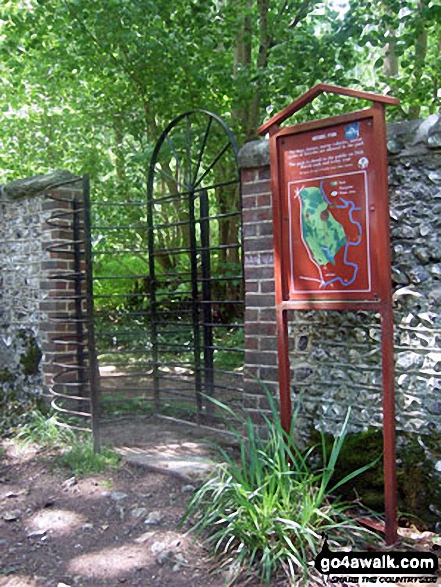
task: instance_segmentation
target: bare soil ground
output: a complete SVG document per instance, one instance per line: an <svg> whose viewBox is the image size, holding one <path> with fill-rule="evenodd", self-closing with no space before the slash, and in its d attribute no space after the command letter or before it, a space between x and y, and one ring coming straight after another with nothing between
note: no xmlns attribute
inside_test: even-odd
<svg viewBox="0 0 441 587"><path fill-rule="evenodd" d="M217 587L223 584L222 578L210 576L210 564L203 549L197 544L193 545L178 524L183 513L188 494L183 492L184 482L174 478L126 465L114 472L69 480L72 474L67 470L53 469L50 453L25 456L16 452L13 445L5 445L6 453L1 462L0 492L2 499L0 507L0 585L9 587L114 586L124 584L132 586L183 586L203 585ZM150 516L151 524L144 523Z"/></svg>
<svg viewBox="0 0 441 587"><path fill-rule="evenodd" d="M79 479L73 478L71 470L55 465L55 451L20 446L5 439L0 445L0 587L111 587L121 585L149 587L221 587L225 582L225 576L216 573L212 561L203 546L178 525L194 488L185 477L161 473L126 463L116 470ZM201 432L195 429L162 423L153 424L143 421L133 424L122 421L106 426L103 431L104 440L120 448L138 447L152 451L170 447L179 455L190 450L197 455L207 453L207 448L201 442Z"/></svg>
<svg viewBox="0 0 441 587"><path fill-rule="evenodd" d="M164 474L126 463L116 470L79 479L73 478L70 470L57 466L54 451L18 447L13 441L3 440L0 445L0 587L116 587L120 585L135 587L222 587L225 583L225 575L215 573L215 564L199 541L194 541L179 524L194 488L187 479L171 474ZM207 431L145 420L137 423L116 422L104 428L102 437L120 449L133 449L137 447L149 452L167 449L181 455L190 449L196 454L207 454L206 440L213 435ZM258 580L246 583L250 587L259 587ZM285 581L275 582L271 586L287 586Z"/></svg>

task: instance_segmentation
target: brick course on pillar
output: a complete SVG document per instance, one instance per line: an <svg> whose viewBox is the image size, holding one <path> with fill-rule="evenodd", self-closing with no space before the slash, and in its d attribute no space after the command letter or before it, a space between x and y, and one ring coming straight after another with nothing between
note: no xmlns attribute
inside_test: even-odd
<svg viewBox="0 0 441 587"><path fill-rule="evenodd" d="M244 407L250 416L258 423L261 419L261 414L269 409L266 397L266 389L276 398L278 390L277 345L275 315L274 257L271 190L270 181L269 152L265 141L245 144L239 155L239 163L241 170L243 209L244 264L245 270L245 355L244 378Z"/></svg>
<svg viewBox="0 0 441 587"><path fill-rule="evenodd" d="M76 297L75 282L72 277L75 273L74 240L72 206L72 201L82 202L83 196L82 185L80 181L63 188L52 190L41 196L43 200L43 209L49 213L52 220L46 225L45 238L49 254L49 258L41 264L41 289L47 292L47 296L40 302L41 314L44 319L41 325L42 334L41 341L43 355L42 369L47 387L52 388L55 377L67 368L62 366L75 360L76 347L72 344L77 338L78 321L76 317L75 295ZM84 279L81 286L84 294ZM76 375L71 375L74 381Z"/></svg>

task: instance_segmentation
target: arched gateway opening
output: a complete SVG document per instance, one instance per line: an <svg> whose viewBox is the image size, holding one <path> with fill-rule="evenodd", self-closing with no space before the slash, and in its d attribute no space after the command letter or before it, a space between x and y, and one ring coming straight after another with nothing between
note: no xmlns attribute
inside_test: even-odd
<svg viewBox="0 0 441 587"><path fill-rule="evenodd" d="M231 131L219 117L205 110L194 110L180 115L169 124L155 146L149 167L147 202L128 196L124 201L108 199L104 202L92 202L86 212L90 217L91 257L95 342L99 376L101 422L121 416L152 415L207 426L222 427L222 412L211 399L230 405L239 404L242 390L244 292L243 283L241 198L236 143Z"/></svg>

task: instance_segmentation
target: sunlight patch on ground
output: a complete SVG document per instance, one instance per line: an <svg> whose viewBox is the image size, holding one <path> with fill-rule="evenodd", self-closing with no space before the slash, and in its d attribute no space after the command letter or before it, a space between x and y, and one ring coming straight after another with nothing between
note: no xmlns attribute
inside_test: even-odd
<svg viewBox="0 0 441 587"><path fill-rule="evenodd" d="M88 521L85 517L69 510L57 509L51 509L53 508L40 511L27 521L27 528L29 532L34 532L43 531L57 535L62 535L79 529Z"/></svg>
<svg viewBox="0 0 441 587"><path fill-rule="evenodd" d="M27 462L33 459L40 449L38 445L30 443L20 443L16 441L7 439L1 442L0 445L1 450L4 451L4 457L12 459L19 459L21 463Z"/></svg>
<svg viewBox="0 0 441 587"><path fill-rule="evenodd" d="M135 544L124 544L118 547L108 547L101 550L80 555L72 559L67 566L67 572L89 578L107 578L107 580L115 579L127 573L153 564L161 560L183 560L180 551L189 547L190 539L185 535L172 531L148 531L134 539Z"/></svg>
<svg viewBox="0 0 441 587"><path fill-rule="evenodd" d="M89 577L105 577L109 579L114 578L126 573L145 566L154 562L154 554L149 549L142 545L123 545L119 547L110 547L96 552L83 554L71 560L68 564L67 568L68 572Z"/></svg>
<svg viewBox="0 0 441 587"><path fill-rule="evenodd" d="M20 576L10 577L5 578L5 584L0 579L0 586L9 587L40 587L41 583L32 578L32 577L21 575Z"/></svg>
<svg viewBox="0 0 441 587"><path fill-rule="evenodd" d="M216 466L215 462L203 453L205 448L194 443L186 443L187 446L191 444L193 446L188 448L184 445L171 444L167 445L158 445L150 449L146 449L126 447L120 447L114 450L125 459L128 463L145 467L155 472L172 474L188 482L204 479Z"/></svg>

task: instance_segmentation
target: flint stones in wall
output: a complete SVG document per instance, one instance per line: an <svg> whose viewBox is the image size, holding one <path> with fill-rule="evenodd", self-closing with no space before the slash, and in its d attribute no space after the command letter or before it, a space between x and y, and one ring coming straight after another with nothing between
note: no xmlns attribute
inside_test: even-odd
<svg viewBox="0 0 441 587"><path fill-rule="evenodd" d="M391 219L392 275L394 299L397 421L398 430L422 433L441 432L440 392L441 388L441 143L435 143L441 129L440 117L433 116L426 120L392 124L389 128L389 176ZM361 430L368 425L381 425L381 356L379 318L370 313L313 312L293 314L290 320L294 341L292 354L292 385L294 402L300 396L304 397L303 406L317 426L321 420L325 429L332 432L344 416L348 408L352 407L351 424L353 430ZM303 342L307 338L307 347Z"/></svg>
<svg viewBox="0 0 441 587"><path fill-rule="evenodd" d="M438 402L432 402L427 404L427 408L430 414L434 415L439 416L441 415L441 401L436 401Z"/></svg>
<svg viewBox="0 0 441 587"><path fill-rule="evenodd" d="M53 173L11 182L0 187L0 206L2 220L0 224L0 322L0 371L3 400L9 392L15 397L24 398L42 393L44 385L42 371L40 367L41 350L46 336L41 330L41 325L47 323L47 316L42 310L42 303L49 295L47 288L41 287L46 278L42 268L42 263L50 258L50 254L47 250L47 227L45 223L51 213L43 209L43 197L34 197L39 195L43 196L46 191L79 181L78 177L67 171L55 171Z"/></svg>
<svg viewBox="0 0 441 587"><path fill-rule="evenodd" d="M390 156L406 156L413 155L441 147L441 117L437 115L432 115L425 119L392 123L388 124L387 148Z"/></svg>
<svg viewBox="0 0 441 587"><path fill-rule="evenodd" d="M429 148L441 148L441 117L438 117L438 119L433 126L430 127L427 134L427 144Z"/></svg>
<svg viewBox="0 0 441 587"><path fill-rule="evenodd" d="M419 368L423 366L424 360L424 356L414 352L411 351L407 352L398 353L396 360L396 367L397 371L405 371L414 370Z"/></svg>
<svg viewBox="0 0 441 587"><path fill-rule="evenodd" d="M15 352L12 346L12 340L11 336L5 335L2 337L0 337L0 370L4 370L5 368L9 367L14 364L15 360Z"/></svg>

